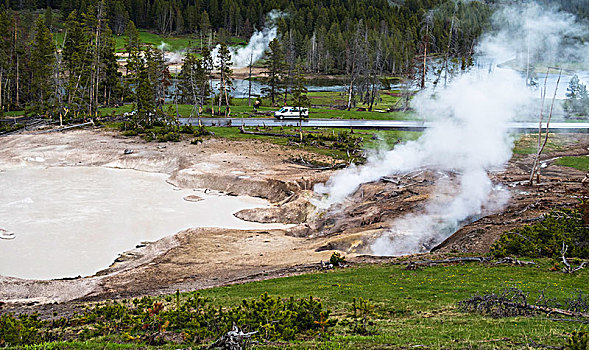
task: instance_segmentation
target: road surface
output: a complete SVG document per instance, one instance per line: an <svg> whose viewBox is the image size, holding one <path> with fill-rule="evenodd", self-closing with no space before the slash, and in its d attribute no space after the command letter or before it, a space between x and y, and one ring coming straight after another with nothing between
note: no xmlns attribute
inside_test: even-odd
<svg viewBox="0 0 589 350"><path fill-rule="evenodd" d="M416 131L422 131L428 128L432 127L433 123L428 122L405 120L363 120L341 119L307 119L302 121L302 126L307 127L361 129L393 130ZM200 118L200 122L205 126L229 126L238 127L242 125L247 127L264 126L280 127L281 126L298 126L299 120L279 120L272 118ZM555 132L589 132L589 123L559 123L550 123L550 131ZM538 123L532 122L512 122L507 124L510 130L518 132L533 132L538 130ZM199 125L199 118L180 118L180 122L184 125Z"/></svg>

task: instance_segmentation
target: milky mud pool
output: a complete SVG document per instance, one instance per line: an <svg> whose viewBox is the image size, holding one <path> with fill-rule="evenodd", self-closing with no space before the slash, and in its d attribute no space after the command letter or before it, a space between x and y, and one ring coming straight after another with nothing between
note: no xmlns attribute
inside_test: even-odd
<svg viewBox="0 0 589 350"><path fill-rule="evenodd" d="M14 234L14 240L0 240L0 275L31 279L47 279L90 275L109 266L116 258L119 253L132 249L143 241L155 241L168 235L193 227L219 227L235 229L253 229L282 227L275 224L261 224L239 220L231 214L240 210L266 206L267 202L261 199L241 196L229 196L213 191L181 189L166 183L167 175L124 169L112 169L100 167L24 167L0 171L0 228Z"/></svg>
<svg viewBox="0 0 589 350"><path fill-rule="evenodd" d="M211 138L198 145L183 142L162 144L150 143L100 130L79 130L56 133L11 135L0 140L0 305L27 305L115 297L200 289L247 279L274 276L291 267L328 260L331 252L315 250L325 244L324 239L312 240L290 236L287 231L305 221L310 208L304 199L314 183L326 180L329 173L294 164L287 160L297 156L311 157L307 152L256 141L244 142Z"/></svg>

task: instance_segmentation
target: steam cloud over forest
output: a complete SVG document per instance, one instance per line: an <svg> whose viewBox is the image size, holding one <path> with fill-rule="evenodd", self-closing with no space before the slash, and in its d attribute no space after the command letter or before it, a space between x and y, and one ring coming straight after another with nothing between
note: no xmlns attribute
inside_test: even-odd
<svg viewBox="0 0 589 350"><path fill-rule="evenodd" d="M284 14L276 10L272 10L267 16L266 26L260 31L255 30L248 43L245 47L230 47L229 50L231 54L231 60L234 67L239 68L248 66L250 63L254 63L263 57L265 51L268 47L270 42L277 37L276 19L284 16ZM218 45L212 52L212 56L216 58L220 46Z"/></svg>

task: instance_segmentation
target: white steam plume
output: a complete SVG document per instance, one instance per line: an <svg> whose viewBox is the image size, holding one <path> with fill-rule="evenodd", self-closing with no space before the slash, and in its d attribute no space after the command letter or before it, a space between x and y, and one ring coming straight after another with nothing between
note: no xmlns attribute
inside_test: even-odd
<svg viewBox="0 0 589 350"><path fill-rule="evenodd" d="M184 54L181 52L177 52L169 51L165 50L170 46L166 43L167 42L161 41L160 45L157 46L158 49L163 52L163 57L166 64L180 64L182 63L184 58Z"/></svg>
<svg viewBox="0 0 589 350"><path fill-rule="evenodd" d="M533 100L534 94L526 88L526 75L509 69L479 70L474 69L456 78L446 89L438 90L433 94L428 90L418 93L412 103L419 114L432 121L432 125L418 140L405 143L390 151L382 151L371 156L364 166L352 166L337 173L324 184L317 184L314 191L328 195L322 204L326 206L341 202L356 191L361 184L378 180L384 176L403 173L424 168L446 172L457 172L454 181L444 178L439 181L423 212L409 214L391 223L391 229L372 246L373 253L381 255L395 255L419 252L430 248L450 235L466 221L494 211L505 205L508 199L508 192L500 186L494 185L487 175L488 171L502 168L511 157L512 142L507 129L507 123L523 113L538 115L539 107ZM510 24L494 34L485 36L478 50L478 54L497 62L513 58L522 51L521 28L528 28L525 23L534 22L534 27L530 26L535 44L529 46L531 56L558 57L558 52L572 52L562 39L564 35L578 34L578 27L569 15L560 13L540 12L536 4L519 4L517 9L507 7L498 13L494 18Z"/></svg>
<svg viewBox="0 0 589 350"><path fill-rule="evenodd" d="M267 16L268 19L265 26L261 31L255 30L246 46L236 48L230 47L229 50L231 54L231 60L235 68L247 67L251 62L255 62L262 58L265 50L268 48L270 42L277 37L276 19L285 16L285 14L277 10L272 10ZM218 44L212 51L212 56L215 61L220 47Z"/></svg>

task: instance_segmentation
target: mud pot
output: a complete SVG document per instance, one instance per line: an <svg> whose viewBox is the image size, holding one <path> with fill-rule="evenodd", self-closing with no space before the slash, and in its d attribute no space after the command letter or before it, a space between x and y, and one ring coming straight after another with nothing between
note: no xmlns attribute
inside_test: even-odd
<svg viewBox="0 0 589 350"><path fill-rule="evenodd" d="M0 299L3 310L50 310L56 307L47 303L68 301L66 309L79 302L184 291L317 270L320 260L327 261L334 250L343 252L351 262L379 262L395 259L372 257L371 245L388 230L392 221L410 212L419 212L433 193L438 176L453 176L426 170L362 185L345 203L327 211L318 211L312 203L318 199L312 192L313 184L327 180L333 172L304 167L290 161L301 157L327 162L333 160L292 148L286 148L259 141L228 141L212 138L197 146L184 142L170 144L146 143L137 138L126 138L96 129L58 134L18 135L2 138L0 145L0 168L6 173L36 168L54 172L77 166L102 171L140 171L168 182L163 184L177 205L197 205L205 190L212 190L231 195L257 197L272 203L258 209L259 202L248 208L239 203L234 219L230 210L220 210L225 228L200 227L184 212L177 214L187 220L177 228L164 227L164 232L147 240L153 241L124 252L107 268L91 276L43 281L0 276ZM554 165L552 160L564 155L588 155L589 138L585 135L562 135L567 144L559 151L543 155L542 184L534 186L526 185L532 156L515 155L504 170L491 173L494 182L508 189L511 197L506 207L499 212L491 212L467 222L456 232L442 242L424 242L424 246L438 254L458 252L486 253L493 242L505 231L533 221L555 207L565 207L577 204L584 172ZM116 190L94 193L96 202L116 200ZM34 185L27 181L31 188L30 194L20 195L21 205L34 205ZM13 232L16 238L0 242L15 242L22 234L22 226L9 228L0 225L7 235ZM257 225L270 223L290 226L247 228L238 218ZM148 210L160 210L156 222L165 214L167 204L151 204ZM86 219L70 225L90 231L92 224ZM89 249L106 243L90 242ZM114 235L129 235L114 228ZM235 220L237 227L227 224L228 220ZM176 233L187 225L191 228Z"/></svg>
<svg viewBox="0 0 589 350"><path fill-rule="evenodd" d="M130 170L99 167L62 167L42 168L29 166L4 170L0 175L0 215L2 228L13 233L14 239L0 242L0 275L31 279L49 279L91 275L109 266L117 257L119 253L132 249L144 241L155 241L173 233L196 227L219 227L237 229L264 229L283 228L278 224L258 224L237 219L232 214L240 210L265 206L267 202L258 198L229 196L213 191L193 190L176 188L165 182L167 175Z"/></svg>

